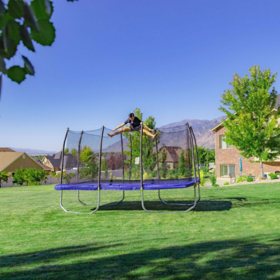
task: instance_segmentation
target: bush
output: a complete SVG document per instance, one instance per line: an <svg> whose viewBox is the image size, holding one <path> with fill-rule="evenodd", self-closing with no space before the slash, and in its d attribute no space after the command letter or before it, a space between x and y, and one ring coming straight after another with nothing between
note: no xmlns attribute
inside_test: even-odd
<svg viewBox="0 0 280 280"><path fill-rule="evenodd" d="M31 168L28 168L24 169L17 169L13 175L13 182L14 184L23 185L37 185L41 183L46 178L46 174L44 170L39 170Z"/></svg>
<svg viewBox="0 0 280 280"><path fill-rule="evenodd" d="M0 189L1 187L2 181L5 182L7 182L9 178L8 174L7 173L3 171L4 172L0 172Z"/></svg>
<svg viewBox="0 0 280 280"><path fill-rule="evenodd" d="M152 179L153 177L151 176L153 175L147 172L144 172L143 177L144 180Z"/></svg>
<svg viewBox="0 0 280 280"><path fill-rule="evenodd" d="M251 176L248 176L246 180L248 182L253 182L254 180L255 179Z"/></svg>
<svg viewBox="0 0 280 280"><path fill-rule="evenodd" d="M247 180L247 176L239 176L236 181L238 183L246 182Z"/></svg>
<svg viewBox="0 0 280 280"><path fill-rule="evenodd" d="M215 175L211 175L209 178L212 186L214 187L219 186L217 184L217 180Z"/></svg>
<svg viewBox="0 0 280 280"><path fill-rule="evenodd" d="M179 174L178 170L174 169L170 170L168 170L167 174L167 178L170 179L178 179L179 177L179 176L178 172Z"/></svg>
<svg viewBox="0 0 280 280"><path fill-rule="evenodd" d="M225 182L224 185L225 186L231 185L228 183L230 182Z"/></svg>
<svg viewBox="0 0 280 280"><path fill-rule="evenodd" d="M207 180L205 180L204 171L202 170L200 170L200 185L203 186L205 185L205 181Z"/></svg>
<svg viewBox="0 0 280 280"><path fill-rule="evenodd" d="M75 173L63 173L63 180L65 180L67 184L71 183L72 178L74 178L76 176Z"/></svg>
<svg viewBox="0 0 280 280"><path fill-rule="evenodd" d="M278 179L278 178L277 174L273 173L270 173L269 176L271 180L273 180Z"/></svg>

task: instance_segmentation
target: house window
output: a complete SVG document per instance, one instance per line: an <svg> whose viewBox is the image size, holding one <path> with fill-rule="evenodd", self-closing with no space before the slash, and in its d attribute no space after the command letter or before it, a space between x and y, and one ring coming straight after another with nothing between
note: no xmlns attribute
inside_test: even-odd
<svg viewBox="0 0 280 280"><path fill-rule="evenodd" d="M235 165L233 164L223 164L221 165L220 166L220 171L221 177L235 177Z"/></svg>
<svg viewBox="0 0 280 280"><path fill-rule="evenodd" d="M220 135L219 138L219 145L220 149L225 149L232 148L232 146L226 143L225 139L225 135Z"/></svg>

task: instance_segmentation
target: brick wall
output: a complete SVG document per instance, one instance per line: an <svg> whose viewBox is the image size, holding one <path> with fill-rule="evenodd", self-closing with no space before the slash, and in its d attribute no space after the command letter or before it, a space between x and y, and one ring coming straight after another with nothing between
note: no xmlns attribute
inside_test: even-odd
<svg viewBox="0 0 280 280"><path fill-rule="evenodd" d="M236 148L232 148L222 149L220 147L220 136L225 134L225 129L226 128L222 127L215 132L215 142L216 164L216 176L220 178L221 176L221 164L235 164L235 175L236 177L240 176L240 158L242 158L243 171L242 174L245 175L251 175L256 177L260 177L261 171L259 162L254 162L253 160L245 159ZM269 173L277 171L280 171L280 162L272 162L270 163L264 163L264 172Z"/></svg>

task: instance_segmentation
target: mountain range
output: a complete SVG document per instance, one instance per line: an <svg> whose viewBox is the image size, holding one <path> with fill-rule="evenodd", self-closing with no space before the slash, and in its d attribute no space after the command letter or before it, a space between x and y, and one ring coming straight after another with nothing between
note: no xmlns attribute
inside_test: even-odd
<svg viewBox="0 0 280 280"><path fill-rule="evenodd" d="M177 122L168 124L161 127L158 129L163 131L167 130L169 131L176 130L176 127L182 126L189 122L192 127L196 136L198 146L201 146L212 149L214 148L214 136L211 130L221 122L223 118L222 117L211 120L207 120L187 119ZM38 155L47 155L54 154L54 151L38 150L33 149L29 148L28 149L20 148L11 148L14 150L20 152L24 152L28 154L33 156ZM178 133L176 138L177 146L183 146L184 141L183 137L178 137ZM174 143L174 139L172 139L172 133L169 138L167 135L165 138L166 145ZM173 136L177 134L173 134Z"/></svg>
<svg viewBox="0 0 280 280"><path fill-rule="evenodd" d="M158 129L168 130L172 131L176 127L182 126L186 124L187 122L192 127L196 137L198 146L202 146L211 149L215 148L214 147L214 135L211 130L212 129L220 123L223 119L223 117L219 117L212 120L202 120L190 119L186 119L182 121L173 123L166 125L165 125ZM182 139L178 139L179 142L183 140Z"/></svg>

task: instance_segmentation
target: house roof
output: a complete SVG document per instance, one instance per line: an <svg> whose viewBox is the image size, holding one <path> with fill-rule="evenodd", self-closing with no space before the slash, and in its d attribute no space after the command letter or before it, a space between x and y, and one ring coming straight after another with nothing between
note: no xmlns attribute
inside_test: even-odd
<svg viewBox="0 0 280 280"><path fill-rule="evenodd" d="M44 158L47 158L54 168L62 168L62 152L59 152L51 156L47 156ZM71 169L75 167L77 167L78 163L77 159L71 154L68 154L64 155L64 168L67 169Z"/></svg>
<svg viewBox="0 0 280 280"><path fill-rule="evenodd" d="M0 171L4 170L10 165L24 154L25 153L17 152L0 152Z"/></svg>
<svg viewBox="0 0 280 280"><path fill-rule="evenodd" d="M44 168L42 164L39 163L31 157L25 153L21 152L0 152L0 171L2 171L6 169L17 160L23 156L24 156L30 160L31 160L35 163L42 168Z"/></svg>
<svg viewBox="0 0 280 280"><path fill-rule="evenodd" d="M15 151L8 147L0 147L0 152L15 152Z"/></svg>
<svg viewBox="0 0 280 280"><path fill-rule="evenodd" d="M60 168L60 164L61 162L60 158L58 159L53 156L47 156L44 158L48 159L48 160L51 164L53 167L54 168Z"/></svg>
<svg viewBox="0 0 280 280"><path fill-rule="evenodd" d="M182 151L182 148L175 146L164 146L159 150L165 149L167 153L167 157L166 161L168 162L172 162L175 163L179 161L179 152Z"/></svg>
<svg viewBox="0 0 280 280"><path fill-rule="evenodd" d="M218 125L211 129L212 132L217 132L219 129L223 127L223 125L224 119L223 121L218 124Z"/></svg>

